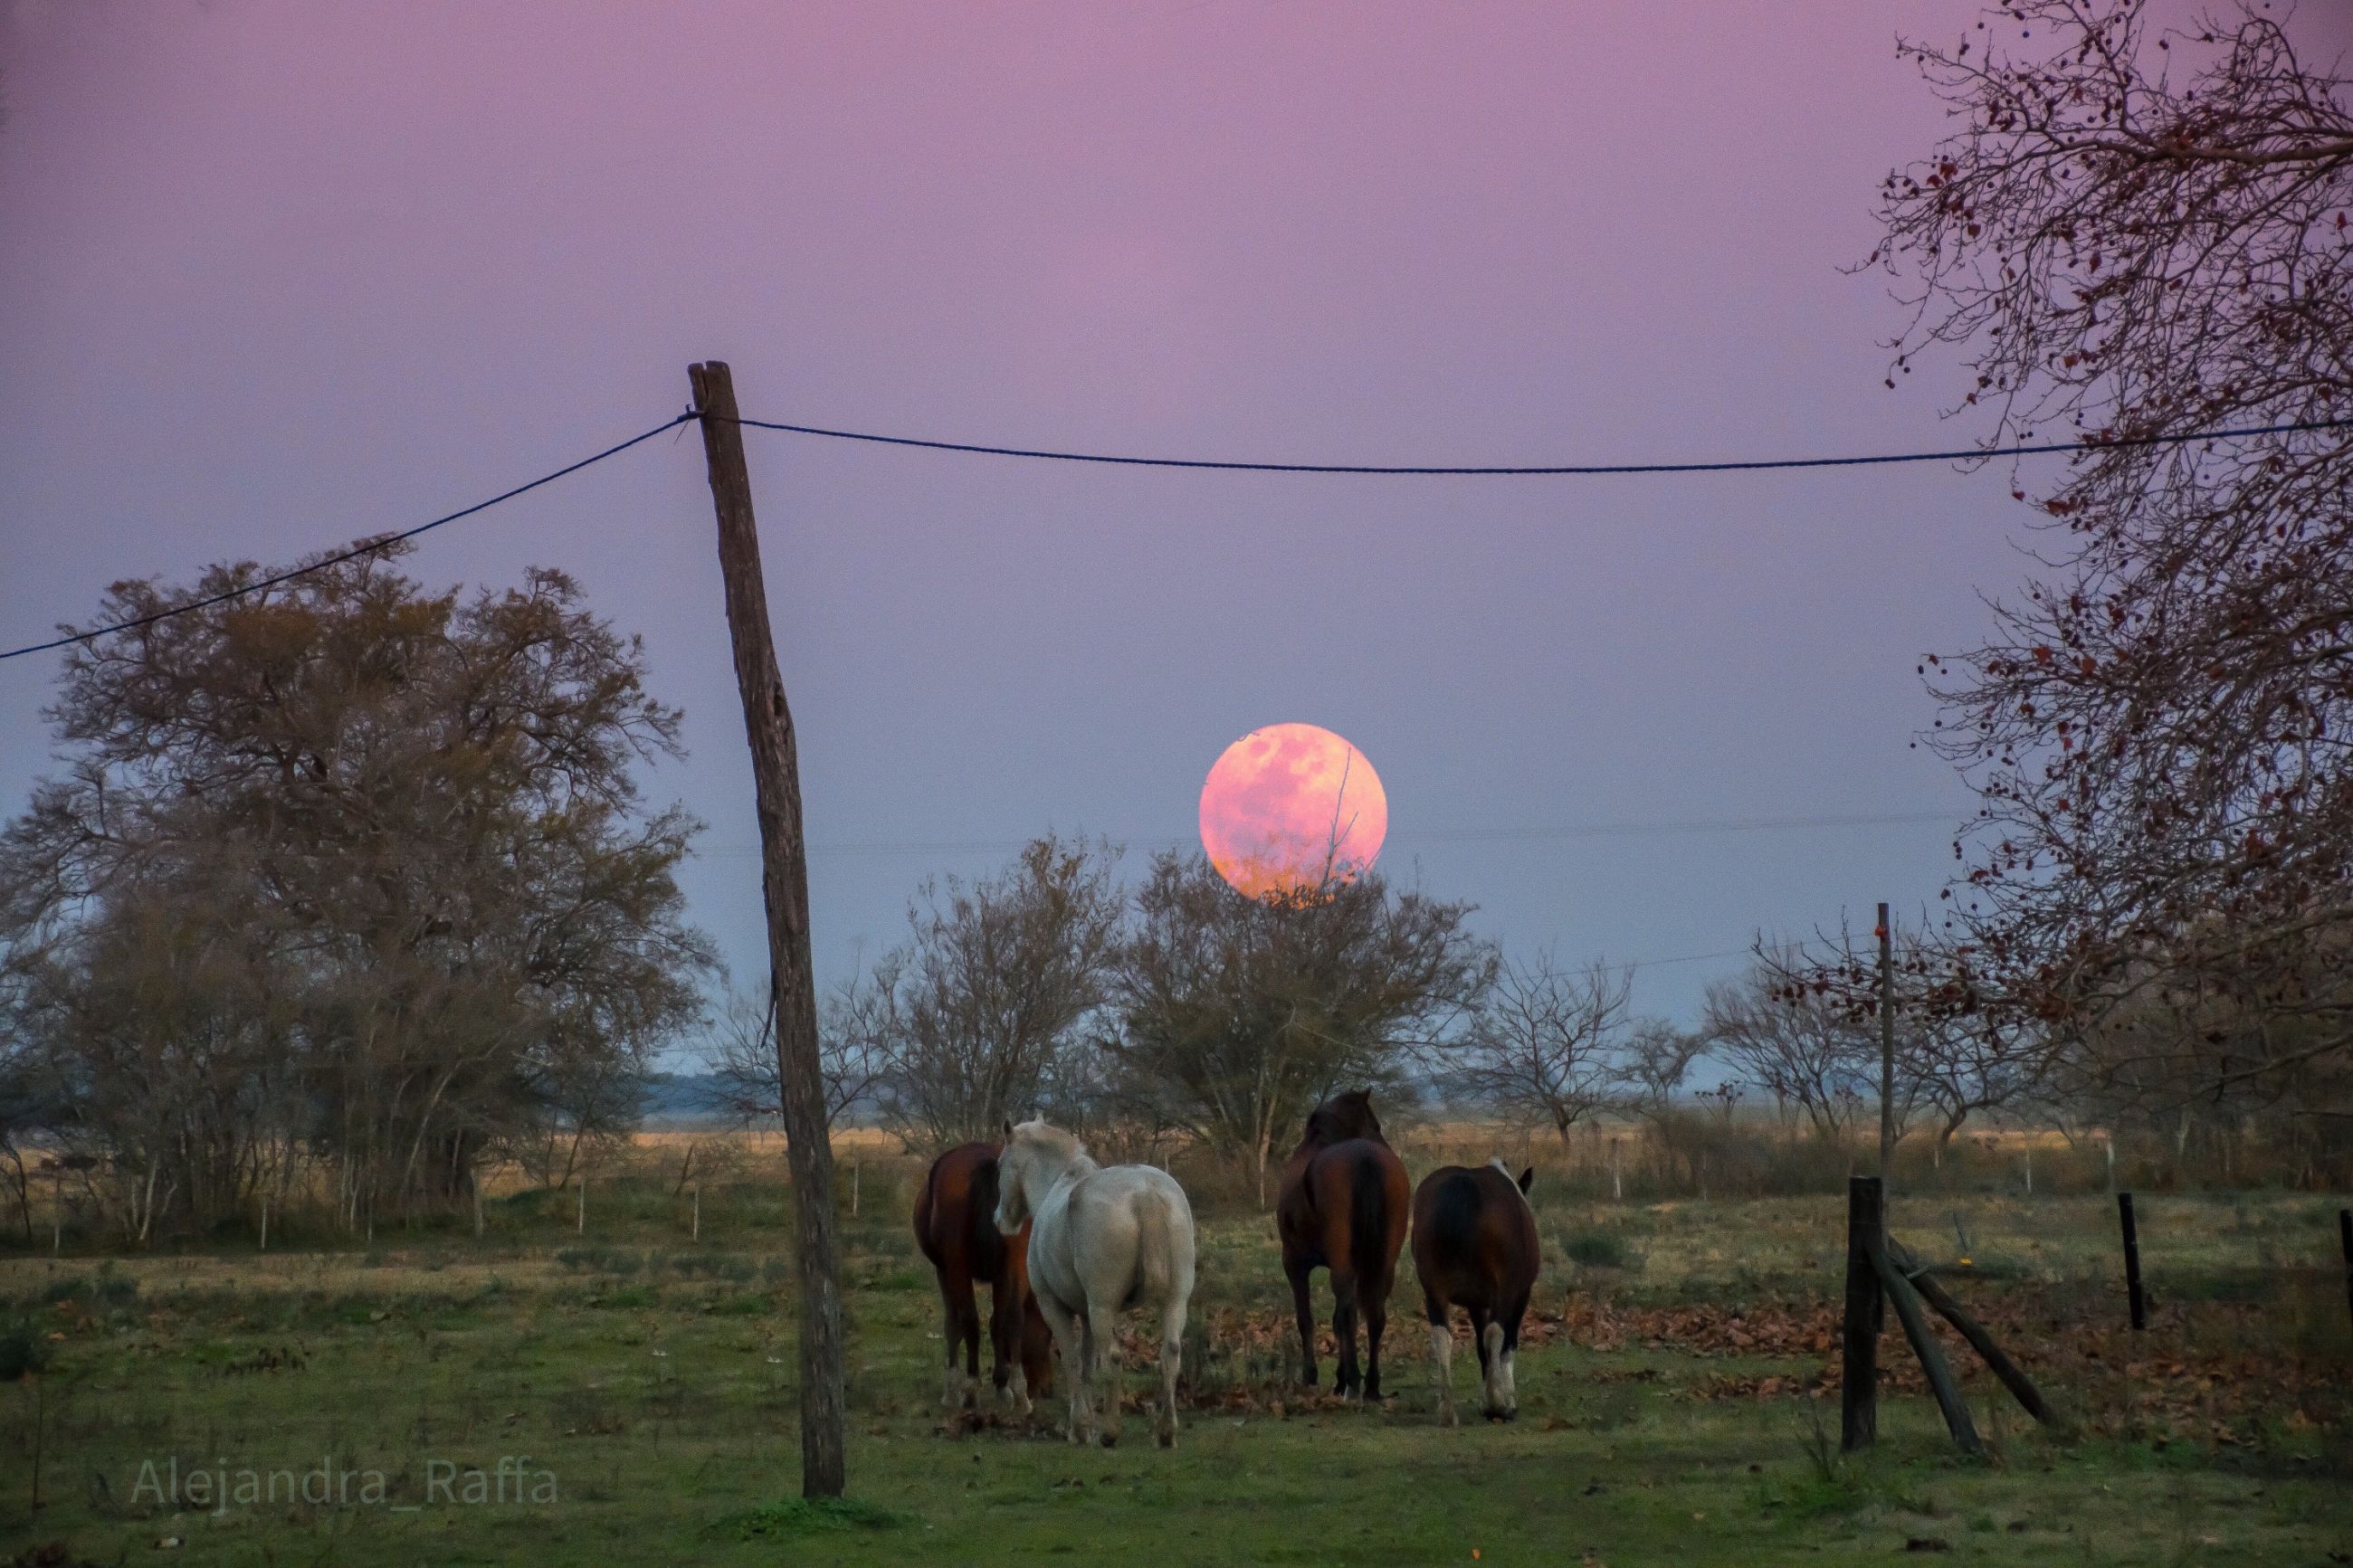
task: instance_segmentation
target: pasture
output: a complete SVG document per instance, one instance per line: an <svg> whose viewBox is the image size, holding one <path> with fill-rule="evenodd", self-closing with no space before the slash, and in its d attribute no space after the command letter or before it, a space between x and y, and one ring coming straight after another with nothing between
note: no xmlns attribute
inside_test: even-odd
<svg viewBox="0 0 2353 1568"><path fill-rule="evenodd" d="M1984 1278L1954 1283L2080 1426L2067 1437L2037 1431L1960 1350L1990 1462L1956 1457L1891 1322L1878 1450L1852 1461L1837 1456L1836 1331L1844 1214L1831 1195L1620 1203L1535 1187L1546 1262L1519 1365L1520 1420L1505 1426L1476 1419L1476 1363L1464 1344L1454 1367L1466 1425L1440 1429L1410 1260L1391 1303L1384 1404L1343 1407L1324 1389L1302 1392L1272 1216L1241 1196L1200 1202L1201 1251L1180 1447L1162 1454L1132 1406L1123 1447L1081 1450L1061 1440L1059 1394L1025 1431L995 1415L943 1422L938 1300L906 1226L916 1164L863 1149L859 1215L847 1219L853 1507L813 1515L794 1504L794 1343L785 1194L749 1169L703 1191L699 1242L684 1193L647 1173L595 1188L585 1237L572 1194L522 1189L491 1204L480 1239L467 1226L380 1234L365 1247L293 1234L280 1247L119 1258L0 1253L0 1332L48 1361L41 1376L0 1388L0 1563L951 1563L1103 1558L1107 1542L1136 1542L1161 1563L1874 1563L1915 1553L1971 1563L2318 1564L2353 1558L2353 1354L2331 1198L2285 1194L2152 1194L2142 1203L2144 1258L2157 1306L2147 1333L2126 1329L2111 1202L2103 1194L1899 1196L1891 1227L1926 1257L1952 1260L1963 1231ZM1148 1324L1126 1385L1139 1401L1152 1386ZM200 1470L228 1503L192 1501ZM1403 1144L1416 1178L1437 1161Z"/></svg>

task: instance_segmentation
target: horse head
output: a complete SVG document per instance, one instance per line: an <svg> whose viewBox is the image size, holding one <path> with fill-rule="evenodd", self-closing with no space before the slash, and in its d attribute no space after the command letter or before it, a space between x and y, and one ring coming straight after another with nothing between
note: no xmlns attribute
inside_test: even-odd
<svg viewBox="0 0 2353 1568"><path fill-rule="evenodd" d="M1016 1125L1008 1119L1005 1124L1005 1142L999 1156L998 1200L995 1217L998 1229L1008 1236L1017 1233L1030 1215L1033 1207L1073 1161L1085 1155L1084 1147L1075 1136L1037 1117Z"/></svg>
<svg viewBox="0 0 2353 1568"><path fill-rule="evenodd" d="M1307 1117L1303 1143L1314 1146L1324 1146L1358 1138L1386 1142L1380 1125L1372 1109L1369 1090L1360 1089L1335 1094L1317 1106Z"/></svg>

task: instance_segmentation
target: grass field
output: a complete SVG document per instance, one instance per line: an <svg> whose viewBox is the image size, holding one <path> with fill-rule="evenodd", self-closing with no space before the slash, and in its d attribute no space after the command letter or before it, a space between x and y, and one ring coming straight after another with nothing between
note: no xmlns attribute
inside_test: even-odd
<svg viewBox="0 0 2353 1568"><path fill-rule="evenodd" d="M1348 1408L1297 1388L1271 1221L1247 1208L1206 1222L1185 1434L1175 1453L1156 1452L1137 1410L1121 1447L1079 1451L1057 1436L1059 1405L1025 1431L994 1419L943 1432L936 1299L906 1227L908 1169L870 1155L849 1240L853 1507L816 1515L797 1507L788 1240L782 1195L764 1183L705 1192L702 1242L686 1240L684 1199L651 1179L602 1190L585 1239L569 1194L521 1192L492 1205L490 1234L402 1232L363 1250L228 1251L119 1259L0 1254L0 1331L30 1332L50 1358L43 1376L0 1389L0 1563L986 1563L1043 1554L1154 1563L1856 1563L1920 1553L1978 1563L2316 1564L2353 1561L2353 1355L2331 1199L2280 1194L2151 1197L2142 1208L2156 1321L2142 1336L2124 1329L2111 1205L2104 1196L1904 1200L1893 1226L1924 1255L1972 1261L2004 1277L1957 1283L2080 1426L2066 1438L2042 1434L1957 1352L1992 1459L1956 1457L1896 1336L1882 1353L1896 1373L1873 1454L1840 1459L1831 1341L1843 1238L1835 1198L1539 1205L1548 1264L1520 1374L1521 1420L1438 1428L1410 1268L1393 1301L1387 1405ZM197 1469L227 1476L228 1506L187 1506ZM1457 1358L1458 1394L1475 1410L1475 1362ZM183 1507L158 1500L177 1463ZM43 1506L29 1509L37 1446Z"/></svg>

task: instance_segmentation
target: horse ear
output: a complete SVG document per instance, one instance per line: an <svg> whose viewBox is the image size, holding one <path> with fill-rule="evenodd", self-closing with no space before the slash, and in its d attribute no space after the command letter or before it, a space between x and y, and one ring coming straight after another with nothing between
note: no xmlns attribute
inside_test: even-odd
<svg viewBox="0 0 2353 1568"><path fill-rule="evenodd" d="M1517 1185L1524 1195L1527 1194L1531 1186L1534 1174L1534 1167L1531 1165L1524 1170L1517 1180Z"/></svg>
<svg viewBox="0 0 2353 1568"><path fill-rule="evenodd" d="M1014 1125L1009 1116L1004 1119L1004 1134L1008 1142L1011 1138L1014 1131Z"/></svg>

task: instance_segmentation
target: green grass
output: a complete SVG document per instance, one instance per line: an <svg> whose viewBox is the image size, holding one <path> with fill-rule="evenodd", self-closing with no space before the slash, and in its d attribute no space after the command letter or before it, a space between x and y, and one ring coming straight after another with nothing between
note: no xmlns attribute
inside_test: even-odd
<svg viewBox="0 0 2353 1568"><path fill-rule="evenodd" d="M1292 1388L1288 1304L1268 1220L1249 1213L1204 1224L1197 1321L1250 1320L1242 1338L1199 1339L1199 1396L1173 1454L1151 1447L1149 1412L1130 1408L1121 1447L1080 1450L1055 1436L1059 1405L1032 1429L940 1434L937 1300L898 1217L873 1211L848 1228L851 1497L812 1509L797 1500L795 1321L778 1278L785 1237L698 1249L645 1220L583 1244L567 1223L478 1248L442 1235L362 1253L66 1260L0 1258L0 1335L19 1331L49 1359L40 1381L0 1384L0 1563L51 1542L90 1562L140 1561L177 1535L176 1563L955 1563L1050 1558L1216 1563L1507 1563L1873 1564L1923 1551L1973 1563L2308 1565L2353 1548L2353 1439L2343 1409L2316 1423L2257 1380L2230 1432L2131 1405L2130 1382L2057 1373L2049 1391L2108 1428L2065 1440L2035 1430L1980 1378L1969 1386L1996 1459L1963 1462L1924 1397L1886 1396L1879 1447L1858 1459L1835 1453L1835 1399L1699 1396L1710 1377L1795 1376L1823 1359L1695 1354L1634 1342L1603 1352L1554 1338L1520 1356L1521 1420L1504 1426L1477 1420L1475 1361L1456 1358L1465 1426L1439 1428L1410 1268L1392 1302L1386 1406L1340 1407ZM1836 1289L1843 1239L1833 1199L1544 1206L1546 1307L1598 1290L1625 1309L1822 1299ZM2352 1353L2338 1276L2316 1271L2333 1247L2333 1204L2295 1197L2154 1199L2141 1217L2152 1286L2169 1315L2136 1354L2189 1354L2222 1332L2269 1336L2238 1350L2343 1369ZM2113 1210L2101 1199L1902 1201L1894 1227L1926 1257L1951 1258L1958 1209L1978 1263L2002 1265L2055 1312L2115 1315ZM141 1490L142 1466L308 1474L327 1466L381 1477L382 1503L280 1501L174 1510ZM27 1511L37 1398L44 1454L44 1507ZM551 1477L555 1501L528 1501L523 1472ZM514 1475L510 1500L460 1500Z"/></svg>

